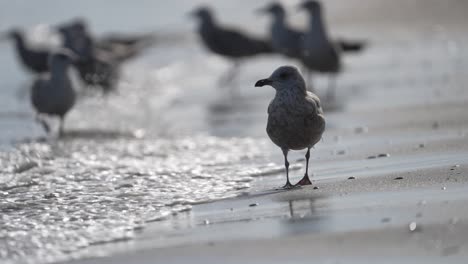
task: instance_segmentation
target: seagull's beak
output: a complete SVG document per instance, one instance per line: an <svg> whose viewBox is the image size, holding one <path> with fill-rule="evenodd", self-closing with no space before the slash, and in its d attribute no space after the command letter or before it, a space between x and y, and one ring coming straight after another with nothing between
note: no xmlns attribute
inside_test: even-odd
<svg viewBox="0 0 468 264"><path fill-rule="evenodd" d="M9 34L7 33L0 33L0 42L5 41L9 39Z"/></svg>
<svg viewBox="0 0 468 264"><path fill-rule="evenodd" d="M192 18L194 18L198 17L199 13L198 10L193 10L187 13L187 17Z"/></svg>
<svg viewBox="0 0 468 264"><path fill-rule="evenodd" d="M266 85L270 85L274 82L270 79L269 78L265 79L262 79L258 81L255 83L255 87L261 87Z"/></svg>

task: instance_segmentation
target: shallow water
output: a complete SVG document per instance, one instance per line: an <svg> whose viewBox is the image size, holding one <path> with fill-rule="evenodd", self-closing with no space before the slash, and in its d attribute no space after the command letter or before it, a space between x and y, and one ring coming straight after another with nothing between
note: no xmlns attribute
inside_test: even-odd
<svg viewBox="0 0 468 264"><path fill-rule="evenodd" d="M143 227L148 221L157 221L174 213L190 209L192 204L234 196L247 187L252 179L247 172L259 161L263 162L261 152L265 144L249 139L222 139L210 137L196 137L176 140L150 140L118 139L110 141L74 140L50 143L34 143L20 145L16 151L3 153L1 159L2 167L0 188L2 220L0 254L1 258L21 260L25 257L43 261L53 260L77 249L100 243L130 239L135 231Z"/></svg>
<svg viewBox="0 0 468 264"><path fill-rule="evenodd" d="M184 15L199 1L170 1L164 2L142 1L137 4L122 1L114 2L113 16L102 16L106 6L96 6L95 1L78 1L64 5L60 0L37 3L28 1L0 2L1 31L13 25L30 26L40 23L52 24L77 16L89 16L93 32L156 30L170 41L163 41L141 57L124 67L118 94L105 98L84 98L70 114L66 122L67 136L62 140L52 138L37 140L45 135L33 119L33 113L28 101L28 84L31 78L18 66L9 43L0 43L0 84L2 91L0 98L0 169L0 259L13 262L48 262L66 259L78 249L101 243L130 239L148 222L157 221L174 213L190 209L193 204L240 195L249 187L254 178L282 172L281 152L271 144L265 134L266 106L273 93L271 89L254 89L253 82L268 75L279 65L292 62L276 57L271 58L261 57L242 68L240 80L240 96L232 100L226 97L227 90L216 88L217 77L230 66L222 59L208 54L190 33L194 23ZM408 34L414 29L398 30L389 26L385 36L371 25L363 27L352 19L356 14L346 15L346 8L338 8L339 19L333 18L338 30L372 39L369 51L357 58L346 59L351 70L341 77L337 109L355 111L356 115L345 118L335 113L327 113L328 130L323 143L312 153L313 161L335 158L341 149L363 149L353 138L335 142L332 135L344 134L369 121L360 119L359 113L392 107L405 107L440 100L463 103L468 94L459 87L467 65L467 52L458 48L467 43L466 37L433 25L415 23L414 27L422 27L423 36ZM223 22L246 26L253 32L263 32L267 19L255 19L251 10L264 2L258 2L255 7L243 7L239 2L217 1L214 5L226 14ZM343 163L339 171L330 163L322 164L316 172L319 178L344 177L362 169L364 156L360 160ZM405 161L397 158L391 164L374 160L368 174L377 174ZM407 135L391 135L395 144L408 144ZM462 155L452 154L436 164L446 165ZM368 138L368 147L380 147L381 138ZM440 139L441 134L425 133L421 140ZM42 11L23 17L27 5ZM426 156L423 166L436 161L434 156ZM447 92L439 88L444 85L459 93ZM326 80L318 79L319 93ZM415 161L402 166L413 167L420 163ZM302 164L294 164L292 169L300 169ZM292 21L301 24L302 16ZM461 136L457 134L446 136L453 138ZM337 6L340 1L329 1ZM430 45L420 46L427 41Z"/></svg>

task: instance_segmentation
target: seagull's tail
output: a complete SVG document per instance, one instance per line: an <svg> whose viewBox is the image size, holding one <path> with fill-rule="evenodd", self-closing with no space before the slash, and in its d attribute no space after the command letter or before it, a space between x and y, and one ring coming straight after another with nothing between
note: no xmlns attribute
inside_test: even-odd
<svg viewBox="0 0 468 264"><path fill-rule="evenodd" d="M365 41L363 41L347 40L340 39L336 41L336 43L340 50L345 53L357 53L362 51L367 46L367 42Z"/></svg>

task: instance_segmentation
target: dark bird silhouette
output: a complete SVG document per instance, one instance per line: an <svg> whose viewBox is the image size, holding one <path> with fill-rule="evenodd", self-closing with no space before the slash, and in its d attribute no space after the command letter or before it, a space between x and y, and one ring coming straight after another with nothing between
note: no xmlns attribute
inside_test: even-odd
<svg viewBox="0 0 468 264"><path fill-rule="evenodd" d="M304 37L302 44L303 53L302 62L307 68L309 71L309 79L310 77L310 71L330 74L329 87L327 93L327 97L333 97L335 93L335 86L336 75L342 70L341 56L342 52L337 44L330 40L327 29L324 23L322 8L320 3L316 1L306 1L301 4L300 7L306 10L309 14L309 27Z"/></svg>
<svg viewBox="0 0 468 264"><path fill-rule="evenodd" d="M258 55L272 53L273 51L270 42L265 40L260 39L249 36L237 30L220 26L217 22L211 10L206 7L201 7L190 13L200 21L199 25L198 32L203 43L210 51L233 61L233 68L227 72L223 79L225 83L230 83L236 76L241 60L247 58Z"/></svg>
<svg viewBox="0 0 468 264"><path fill-rule="evenodd" d="M286 18L286 12L281 4L274 2L259 10L260 12L272 15L273 19L270 28L270 32L273 49L277 52L286 56L300 60L306 69L308 78L308 83L311 84L311 72L331 73L334 74L340 71L341 67L340 57L341 53L355 53L359 52L364 48L366 43L362 41L353 41L341 39L335 40L330 40L323 22L319 3L309 2L302 3L301 7L308 10L312 13L308 31L304 32L291 28L287 23ZM334 79L329 83L334 85ZM329 89L331 95L334 89Z"/></svg>
<svg viewBox="0 0 468 264"><path fill-rule="evenodd" d="M258 10L260 13L272 15L273 19L270 28L270 32L271 44L274 51L285 56L293 58L298 59L302 57L302 42L304 38L304 33L299 31L292 28L287 24L286 17L286 12L282 5L276 2L274 2L263 8Z"/></svg>
<svg viewBox="0 0 468 264"><path fill-rule="evenodd" d="M275 52L279 53L292 58L298 58L302 57L302 42L304 39L306 33L290 27L287 22L287 17L285 9L280 3L274 2L265 7L258 10L259 13L272 15L273 19L270 26L271 44ZM333 41L339 48L342 52L347 53L359 52L363 50L366 44L364 41L352 40L347 40L341 38Z"/></svg>
<svg viewBox="0 0 468 264"><path fill-rule="evenodd" d="M83 81L90 87L99 87L106 94L116 89L116 85L120 75L120 70L119 66L121 57L100 53L95 46L94 41L83 24L71 24L73 25L59 27L59 31L64 40L64 47L74 52L79 58L75 64L78 71Z"/></svg>
<svg viewBox="0 0 468 264"><path fill-rule="evenodd" d="M289 188L293 187L289 180L289 163L287 157L289 151L307 149L306 156L306 169L304 177L295 185L307 185L311 184L308 174L308 167L310 155L310 150L315 144L319 142L325 129L325 120L319 98L314 94L307 91L304 79L295 67L287 66L283 66L274 71L270 77L258 81L255 85L257 87L268 85L273 87L276 91L275 97L268 106L268 114L267 133L270 138L283 152L285 164L287 181L284 188Z"/></svg>
<svg viewBox="0 0 468 264"><path fill-rule="evenodd" d="M51 54L49 58L49 65L50 73L39 76L32 85L31 96L31 101L33 106L37 113L37 119L43 126L47 133L50 133L50 128L43 116L56 116L60 118L60 122L59 135L63 135L64 127L64 120L66 115L74 105L76 100L76 95L75 90L69 76L69 70L76 56L67 50L62 50Z"/></svg>
<svg viewBox="0 0 468 264"><path fill-rule="evenodd" d="M138 34L112 34L100 38L92 36L85 21L81 19L76 19L56 27L62 36L66 35L65 39L66 43L65 46L71 46L77 49L85 49L80 51L86 53L79 56L85 55L89 56L93 53L100 57L105 57L108 59L119 62L123 62L139 55L148 48L155 44L156 37L154 33Z"/></svg>
<svg viewBox="0 0 468 264"><path fill-rule="evenodd" d="M50 51L44 48L32 47L27 43L23 33L18 29L14 29L6 33L3 38L13 39L14 43L17 54L17 56L22 63L25 68L31 72L38 74L48 72L48 59L50 55Z"/></svg>

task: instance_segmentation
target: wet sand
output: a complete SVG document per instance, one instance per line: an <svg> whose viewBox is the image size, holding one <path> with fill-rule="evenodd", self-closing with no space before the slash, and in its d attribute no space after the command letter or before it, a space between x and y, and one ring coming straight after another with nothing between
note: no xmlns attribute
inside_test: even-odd
<svg viewBox="0 0 468 264"><path fill-rule="evenodd" d="M19 147L19 158L9 152L1 154L22 161L25 152L38 160L38 166L21 173L16 187L26 194L53 197L44 203L48 206L58 206L55 198L69 198L66 187L75 186L69 174L82 180L75 185L90 193L78 190L77 196L91 202L99 201L102 211L91 214L97 220L110 216L125 223L114 223L125 235L116 234L116 242L105 232L96 232L97 239L93 241L93 229L86 230L88 239L60 257L79 259L63 263L188 263L309 263L313 261L320 263L466 263L468 256L468 92L466 88L468 63L466 17L467 4L461 1L379 1L357 0L346 3L327 0L333 35L369 39L370 47L362 54L345 59L347 71L338 79L338 101L324 102L328 126L323 139L311 153L311 170L315 186L286 191L275 190L285 183L281 151L268 140L265 130L267 105L273 96L273 89L252 87L255 81L266 76L280 64L295 63L281 58L261 57L245 66L241 71L240 98L233 101L223 99L223 90L212 85L227 66L223 60L204 53L194 38L175 45L160 46L128 67L122 89L127 94L82 102L70 116L69 135L64 141L26 142ZM303 176L305 151L291 154L293 183ZM17 126L29 128L33 139L40 134L39 129L30 122ZM324 94L325 78L316 78L319 95ZM31 179L38 185L30 190L21 185ZM162 194L164 184L170 184L173 195ZM147 214L154 218L143 224L138 216ZM304 20L299 16L291 21L299 26ZM262 33L264 25L258 24L252 29ZM1 189L5 197L13 191ZM114 206L110 212L103 202ZM106 221L100 226L105 231Z"/></svg>

